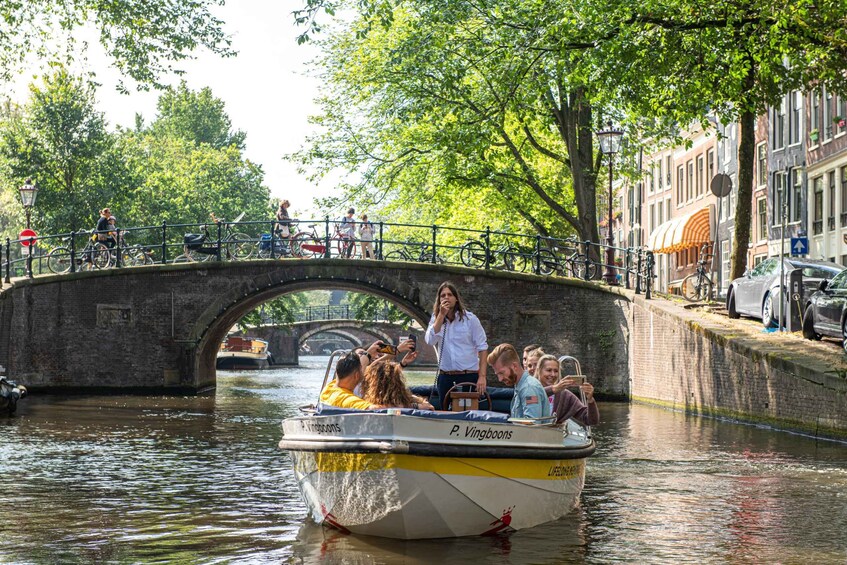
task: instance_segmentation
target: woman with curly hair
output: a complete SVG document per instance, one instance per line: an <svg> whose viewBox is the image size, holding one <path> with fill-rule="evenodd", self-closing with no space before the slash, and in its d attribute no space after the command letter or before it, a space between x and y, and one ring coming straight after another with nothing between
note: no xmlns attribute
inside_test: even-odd
<svg viewBox="0 0 847 565"><path fill-rule="evenodd" d="M431 405L422 398L412 394L409 390L400 364L395 362L374 363L366 369L362 382L362 397L368 402L382 406L395 408L434 409Z"/></svg>

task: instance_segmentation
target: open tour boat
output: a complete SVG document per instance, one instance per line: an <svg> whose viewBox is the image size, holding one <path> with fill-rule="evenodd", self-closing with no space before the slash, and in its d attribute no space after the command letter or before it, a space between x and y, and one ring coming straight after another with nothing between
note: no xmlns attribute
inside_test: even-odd
<svg viewBox="0 0 847 565"><path fill-rule="evenodd" d="M560 518L574 508L584 484L586 460L596 448L589 430L569 419L564 427L553 424L554 418L539 420L512 420L505 414L475 410L460 412L440 412L406 409L363 411L320 406L300 408L304 415L284 420L280 448L290 451L300 491L314 520L346 532L402 539L434 538L492 534L527 528ZM338 351L330 359L324 380L325 384Z"/></svg>
<svg viewBox="0 0 847 565"><path fill-rule="evenodd" d="M264 340L250 337L228 336L221 344L216 361L216 368L224 370L239 370L266 369L270 367L270 356L268 350L268 342Z"/></svg>

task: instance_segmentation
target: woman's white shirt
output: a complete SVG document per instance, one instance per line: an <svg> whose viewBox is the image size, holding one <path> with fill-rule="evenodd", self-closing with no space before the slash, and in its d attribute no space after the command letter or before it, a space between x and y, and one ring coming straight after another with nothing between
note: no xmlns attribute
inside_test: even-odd
<svg viewBox="0 0 847 565"><path fill-rule="evenodd" d="M479 367L479 352L488 350L487 338L479 320L473 313L466 311L463 319L457 315L454 321L445 318L440 331L434 332L435 316L432 316L424 337L426 343L435 347L439 356L439 370L444 371L461 371L476 372ZM445 343L441 344L446 329L447 339Z"/></svg>

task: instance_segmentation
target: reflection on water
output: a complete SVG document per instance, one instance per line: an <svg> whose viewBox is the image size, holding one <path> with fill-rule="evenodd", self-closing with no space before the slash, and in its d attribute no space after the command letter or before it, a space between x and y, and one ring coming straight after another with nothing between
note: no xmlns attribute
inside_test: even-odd
<svg viewBox="0 0 847 565"><path fill-rule="evenodd" d="M217 394L203 397L31 397L21 403L16 418L0 420L0 473L6 479L0 493L0 524L5 535L0 550L0 562L52 563L131 562L461 563L684 562L791 562L842 563L847 560L847 446L764 429L691 417L642 406L602 404L601 425L594 428L599 450L589 463L581 507L559 522L501 537L407 542L348 536L307 523L287 455L278 451L279 422L316 398L326 358L305 358L305 367L250 373L220 373ZM432 376L423 372L409 380L428 384Z"/></svg>

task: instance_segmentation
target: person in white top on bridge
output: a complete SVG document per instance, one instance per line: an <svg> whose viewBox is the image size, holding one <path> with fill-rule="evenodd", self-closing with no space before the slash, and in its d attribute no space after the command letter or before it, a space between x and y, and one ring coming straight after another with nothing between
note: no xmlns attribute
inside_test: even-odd
<svg viewBox="0 0 847 565"><path fill-rule="evenodd" d="M435 347L438 355L438 373L436 385L443 410L444 406L443 400L448 390L457 383L476 383L478 392L482 393L486 390L487 354L488 346L485 332L478 318L465 308L456 287L450 281L445 281L439 286L433 309L433 314L424 337L426 343Z"/></svg>

